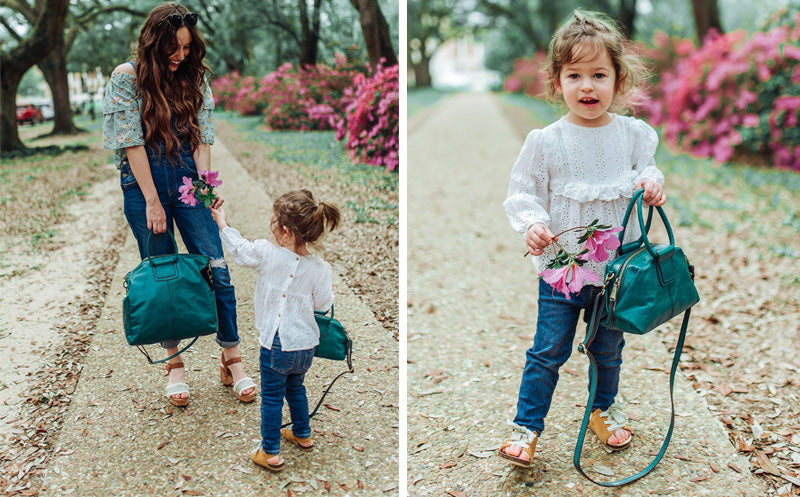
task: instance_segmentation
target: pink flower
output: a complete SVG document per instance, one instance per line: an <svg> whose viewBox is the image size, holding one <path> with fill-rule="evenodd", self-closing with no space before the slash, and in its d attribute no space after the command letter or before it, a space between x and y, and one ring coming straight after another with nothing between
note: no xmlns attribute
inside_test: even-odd
<svg viewBox="0 0 800 497"><path fill-rule="evenodd" d="M213 172L209 170L199 170L198 173L199 177L203 179L209 186L213 187L222 186L222 181L217 179L219 172L215 171ZM184 176L184 180L186 179Z"/></svg>
<svg viewBox="0 0 800 497"><path fill-rule="evenodd" d="M191 178L184 176L183 179L183 185L179 187L179 191L181 194L180 199L183 203L191 206L195 206L197 204L197 200L193 194L194 190L194 186Z"/></svg>
<svg viewBox="0 0 800 497"><path fill-rule="evenodd" d="M602 262L608 259L608 251L614 251L619 247L620 243L618 237L613 234L622 230L622 226L603 231L598 230L589 235L586 244L586 249L588 250L587 257L591 260L597 262Z"/></svg>
<svg viewBox="0 0 800 497"><path fill-rule="evenodd" d="M600 283L599 276L592 271L579 266L574 260L569 265L556 269L546 269L538 275L542 278L556 290L564 294L566 299L570 300L570 293L576 294L580 292L586 282Z"/></svg>

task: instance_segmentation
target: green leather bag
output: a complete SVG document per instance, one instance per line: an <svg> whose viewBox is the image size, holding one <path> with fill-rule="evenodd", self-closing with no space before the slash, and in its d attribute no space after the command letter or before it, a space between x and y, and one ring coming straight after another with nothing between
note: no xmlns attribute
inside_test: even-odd
<svg viewBox="0 0 800 497"><path fill-rule="evenodd" d="M123 319L126 338L130 346L138 346L150 363L167 361L170 357L154 362L141 346L172 340L194 339L190 344L181 350L179 354L189 348L199 336L216 333L218 324L217 310L209 257L196 254L179 254L174 237L171 232L167 231L173 243L174 253L150 257L150 242L153 232L148 235L146 250L147 257L135 268L125 276L124 284L127 294L123 301Z"/></svg>
<svg viewBox="0 0 800 497"><path fill-rule="evenodd" d="M339 321L334 318L334 311L332 305L329 317L326 312L315 311L315 319L320 331L320 337L319 344L316 349L314 356L334 360L346 360L350 363L352 348L352 342L344 328Z"/></svg>
<svg viewBox="0 0 800 497"><path fill-rule="evenodd" d="M638 190L629 203L623 222L623 229L619 234L620 246L617 257L606 266L604 288L596 294L585 339L577 349L586 355L590 363L589 397L573 454L573 464L579 473L594 483L606 487L618 487L635 481L652 471L665 454L673 432L675 413L673 393L674 382L688 326L692 306L699 302L699 296L694 284L694 269L689 263L681 249L675 246L673 232L662 208L656 208L665 226L669 241L669 245L651 244L647 236L653 215L653 206L649 207L647 222L643 217L642 206L643 190ZM671 365L669 386L671 406L670 424L661 448L649 465L635 474L616 481L608 482L597 481L587 475L580 466L580 459L597 387L597 364L589 349L600 326L633 334L644 334L681 313L684 314ZM623 237L634 205L637 211L641 235L637 241L622 246Z"/></svg>
<svg viewBox="0 0 800 497"><path fill-rule="evenodd" d="M680 247L675 246L673 232L662 207L655 207L666 228L669 244L651 244L647 236L654 207L649 207L648 223L644 222L642 208L643 190L639 190L630 201L623 222L623 230L619 233L620 247L617 257L606 266L605 281L607 295L600 324L605 327L635 334L645 334L699 302L699 296L694 284L693 270ZM634 204L636 208L642 235L637 242L621 245Z"/></svg>

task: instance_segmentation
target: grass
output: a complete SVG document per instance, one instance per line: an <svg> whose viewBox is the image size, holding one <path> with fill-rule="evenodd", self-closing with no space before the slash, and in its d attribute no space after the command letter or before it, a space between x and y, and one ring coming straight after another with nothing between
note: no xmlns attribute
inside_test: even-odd
<svg viewBox="0 0 800 497"><path fill-rule="evenodd" d="M266 131L262 116L243 116L233 113L216 111L215 118L224 120L233 125L237 132L248 140L256 141L267 145L266 158L277 163L291 165L302 176L315 181L334 175L339 186L353 187L374 192L381 192L391 197L397 197L399 185L399 174L387 172L384 168L353 163L344 148L344 144L336 140L334 131L301 132L297 131ZM347 206L353 209L356 214L357 222L366 222L382 224L397 224L398 204L372 197L365 201L360 199L348 200ZM383 210L393 211L393 215L380 219L368 213Z"/></svg>
<svg viewBox="0 0 800 497"><path fill-rule="evenodd" d="M416 113L423 109L430 108L436 105L444 98L450 95L452 92L438 90L431 88L417 89L409 88L407 91L407 114L409 118Z"/></svg>
<svg viewBox="0 0 800 497"><path fill-rule="evenodd" d="M32 250L41 248L58 233L52 227L65 219L67 206L76 199L86 195L93 184L110 177L115 173L106 165L113 161L108 151L100 150L96 144L100 139L102 122L99 118L93 122L86 117L80 116L75 119L76 125L88 131L78 135L66 137L52 137L42 136L53 128L47 123L20 128L21 139L30 148L22 153L10 155L5 154L0 160L0 232L5 236L22 236Z"/></svg>

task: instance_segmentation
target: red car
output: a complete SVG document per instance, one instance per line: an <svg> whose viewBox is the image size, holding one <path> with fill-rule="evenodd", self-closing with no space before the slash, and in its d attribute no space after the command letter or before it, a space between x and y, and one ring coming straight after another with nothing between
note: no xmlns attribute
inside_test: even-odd
<svg viewBox="0 0 800 497"><path fill-rule="evenodd" d="M26 106L18 106L16 110L16 115L18 123L21 124L30 123L31 125L43 122L44 118L41 110L34 106L30 104Z"/></svg>

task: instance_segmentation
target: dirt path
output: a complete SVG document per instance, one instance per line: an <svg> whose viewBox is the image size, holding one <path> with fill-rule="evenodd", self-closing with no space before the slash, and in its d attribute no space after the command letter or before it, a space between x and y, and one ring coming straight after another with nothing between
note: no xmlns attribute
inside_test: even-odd
<svg viewBox="0 0 800 497"><path fill-rule="evenodd" d="M510 171L522 141L494 96L487 94L459 94L446 99L423 122L409 121L407 210L408 222L408 486L411 497L461 492L469 496L532 495L564 496L571 495L763 495L760 486L746 470L748 462L734 452L723 429L682 376L676 383L676 429L667 455L650 476L617 492L608 492L584 480L571 466L572 452L586 397L585 358L576 353L565 365L532 470L513 469L492 454L509 432L506 422L513 415L524 356L535 330L536 304L536 276L519 237L509 227L502 207ZM667 367L670 357L658 332L628 339L622 375L621 400L627 403L637 433L636 448L610 457L588 436L583 465L594 478L610 472L616 480L646 466L649 452L658 448L668 423Z"/></svg>
<svg viewBox="0 0 800 497"><path fill-rule="evenodd" d="M0 279L3 313L0 322L0 352L9 359L3 362L4 405L0 413L4 435L2 495L210 495L271 495L330 489L330 495L346 495L355 490L364 495L389 495L398 488L398 344L364 304L347 286L341 275L348 268L333 264L336 315L353 336L355 373L339 380L312 422L317 448L310 456L284 446L287 468L279 475L269 474L251 463L246 453L260 441L259 402L241 404L219 383L217 369L219 349L211 338L201 340L185 356L192 399L189 409L173 409L164 397L163 367L149 366L139 352L125 344L120 316L123 276L138 263L138 252L123 218L117 179L99 184L74 206L73 220L58 230L66 235L58 250L33 260L20 253L14 261L23 269L18 277ZM219 139L212 149L212 161L222 172L229 220L250 238L264 237L271 206L263 185L243 168ZM253 322L252 298L255 272L231 265L232 278L237 290L241 344L246 369L258 384L258 344ZM341 362L316 360L306 380L310 401L315 403L326 384L345 367ZM96 223L86 223L87 215L101 219ZM46 467L43 482L35 475Z"/></svg>

